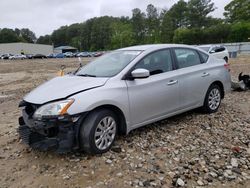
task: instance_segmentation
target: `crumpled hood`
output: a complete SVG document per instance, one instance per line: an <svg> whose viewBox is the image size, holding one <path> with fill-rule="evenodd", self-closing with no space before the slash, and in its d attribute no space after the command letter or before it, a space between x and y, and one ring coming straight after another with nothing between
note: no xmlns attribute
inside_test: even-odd
<svg viewBox="0 0 250 188"><path fill-rule="evenodd" d="M79 92L93 88L103 86L109 78L84 77L71 75L65 75L67 76L53 78L49 81L44 83L33 90L28 94L24 97L24 100L31 103L36 104L43 104L47 102L59 99L62 99Z"/></svg>

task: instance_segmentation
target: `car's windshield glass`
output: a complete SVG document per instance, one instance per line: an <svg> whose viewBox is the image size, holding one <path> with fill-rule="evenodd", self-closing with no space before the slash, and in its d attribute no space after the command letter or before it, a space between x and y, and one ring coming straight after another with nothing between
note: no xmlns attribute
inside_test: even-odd
<svg viewBox="0 0 250 188"><path fill-rule="evenodd" d="M111 77L117 74L125 67L137 56L142 52L140 51L114 51L102 56L101 57L96 59L90 63L80 69L76 74L78 76L82 76L101 77Z"/></svg>
<svg viewBox="0 0 250 188"><path fill-rule="evenodd" d="M200 47L199 45L199 48L207 52L209 51L210 47Z"/></svg>

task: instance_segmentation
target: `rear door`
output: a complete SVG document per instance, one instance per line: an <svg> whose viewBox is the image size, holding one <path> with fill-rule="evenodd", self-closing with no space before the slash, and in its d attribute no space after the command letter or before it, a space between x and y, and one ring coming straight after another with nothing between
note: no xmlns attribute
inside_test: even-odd
<svg viewBox="0 0 250 188"><path fill-rule="evenodd" d="M169 48L164 50L154 52L147 56L143 59L135 66L133 70L140 68L146 69L150 71L150 77L143 79L128 80L126 81L128 89L129 100L130 104L130 109L131 123L135 126L157 119L165 115L174 111L178 108L179 104L179 100L178 83L177 76L175 72L171 55Z"/></svg>
<svg viewBox="0 0 250 188"><path fill-rule="evenodd" d="M188 48L177 48L173 49L175 56L178 68L178 74L180 98L180 109L186 109L196 107L202 105L204 97L209 86L210 82L210 71L207 64L204 62L208 59L204 59L196 50ZM202 54L205 56L209 57L205 54Z"/></svg>

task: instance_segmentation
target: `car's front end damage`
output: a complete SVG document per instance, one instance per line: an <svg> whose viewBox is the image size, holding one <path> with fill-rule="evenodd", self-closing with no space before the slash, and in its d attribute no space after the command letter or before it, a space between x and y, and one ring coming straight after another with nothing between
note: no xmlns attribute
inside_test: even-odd
<svg viewBox="0 0 250 188"><path fill-rule="evenodd" d="M19 105L22 109L22 115L19 119L19 126L18 131L21 138L24 143L28 144L31 148L43 151L51 150L55 150L59 153L64 153L69 152L73 150L79 149L78 139L78 134L81 120L84 116L84 114L72 115L68 115L67 113L61 114L51 115L45 114L47 115L42 115L36 114L39 109L43 108L48 111L48 109L44 108L45 105L41 106L23 101Z"/></svg>
<svg viewBox="0 0 250 188"><path fill-rule="evenodd" d="M80 148L78 143L79 141L78 137L79 135L80 124L85 116L87 112L83 110L79 110L73 107L73 106L79 102L74 99L74 95L99 87L103 86L107 80L107 78L99 78L83 77L72 75L66 75L62 77L57 77L39 86L26 95L20 103L19 106L22 110L22 115L19 119L19 124L18 131L22 140L31 147L43 151L53 149L60 153L63 153L78 149ZM71 109L71 114L67 111Z"/></svg>

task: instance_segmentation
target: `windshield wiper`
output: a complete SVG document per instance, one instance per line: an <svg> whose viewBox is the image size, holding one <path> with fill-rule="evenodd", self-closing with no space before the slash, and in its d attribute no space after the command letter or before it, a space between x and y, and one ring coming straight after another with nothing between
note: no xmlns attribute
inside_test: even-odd
<svg viewBox="0 0 250 188"><path fill-rule="evenodd" d="M79 74L76 76L89 77L96 77L96 75L86 74Z"/></svg>

